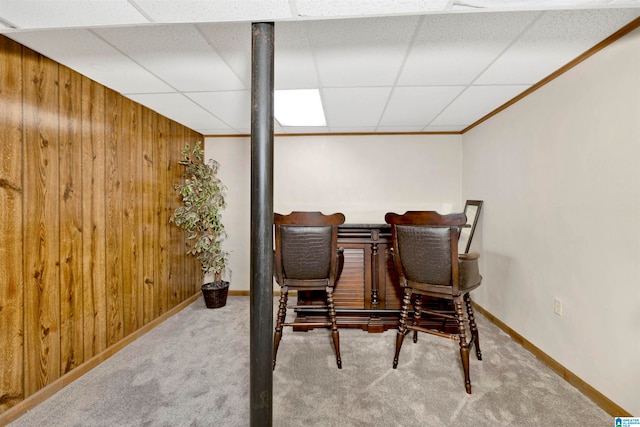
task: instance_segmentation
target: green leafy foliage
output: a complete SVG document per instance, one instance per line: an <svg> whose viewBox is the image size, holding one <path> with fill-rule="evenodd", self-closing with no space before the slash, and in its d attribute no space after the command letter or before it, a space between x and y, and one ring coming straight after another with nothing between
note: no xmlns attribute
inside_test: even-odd
<svg viewBox="0 0 640 427"><path fill-rule="evenodd" d="M178 163L185 167L183 176L184 181L174 187L182 199L183 205L175 209L170 221L186 231L189 240L193 240L189 252L199 260L204 274L214 273L216 280L220 280L222 276L227 270L227 261L228 253L222 249L222 244L227 235L221 219L223 210L226 206L225 199L226 188L217 176L218 164L214 159L204 164L204 153L199 142L192 149L187 143L182 151L183 159Z"/></svg>

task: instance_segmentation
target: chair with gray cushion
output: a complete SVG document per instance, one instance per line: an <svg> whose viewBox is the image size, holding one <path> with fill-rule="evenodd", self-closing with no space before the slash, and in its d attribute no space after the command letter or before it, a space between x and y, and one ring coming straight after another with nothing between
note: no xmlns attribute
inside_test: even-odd
<svg viewBox="0 0 640 427"><path fill-rule="evenodd" d="M470 292L480 286L482 278L478 268L478 254L458 254L458 242L459 230L467 221L464 213L442 215L434 211L410 211L403 214L387 213L385 217L386 223L391 224L394 265L399 277L399 281L404 290L393 368L397 368L399 355L405 334L413 330L415 343L419 332L427 333L459 341L460 352L467 394L472 392L469 373L469 348L474 344L478 360L482 359L477 326L475 321ZM422 313L457 321L458 328L457 334L420 327L420 318ZM452 300L454 312L450 313L422 310L422 296ZM408 311L412 296L415 295L413 323L408 324ZM470 339L468 344L466 325L468 321L470 332ZM463 309L463 302L466 307L466 314Z"/></svg>
<svg viewBox="0 0 640 427"><path fill-rule="evenodd" d="M274 275L281 290L281 294L274 335L273 366L275 370L276 358L284 326L327 327L331 328L337 366L341 369L341 362L339 338L333 295L333 291L343 266L344 261L343 250L337 247L337 239L338 225L343 224L345 219L342 213L327 215L317 212L293 212L288 215L274 214L275 238L274 267ZM285 322L289 290L306 291L326 291L326 304L318 307L327 311L327 322Z"/></svg>

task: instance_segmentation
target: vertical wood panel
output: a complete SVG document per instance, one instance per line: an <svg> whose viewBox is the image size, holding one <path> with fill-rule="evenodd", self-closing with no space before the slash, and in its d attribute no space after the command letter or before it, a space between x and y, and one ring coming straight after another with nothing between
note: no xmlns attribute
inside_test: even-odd
<svg viewBox="0 0 640 427"><path fill-rule="evenodd" d="M24 397L23 384L23 335L22 236L22 109L22 69L20 45L4 37L0 37L0 141L0 220L0 298L0 413L19 402Z"/></svg>
<svg viewBox="0 0 640 427"><path fill-rule="evenodd" d="M83 362L83 320L82 267L83 258L82 243L82 170L79 166L82 162L81 125L82 110L81 99L81 75L61 65L59 68L60 92L59 106L60 112L59 126L60 162L60 255L61 262L60 276L61 368L61 374L68 372Z"/></svg>
<svg viewBox="0 0 640 427"><path fill-rule="evenodd" d="M23 49L24 96L24 140L25 166L24 195L26 202L24 206L24 275L25 297L25 360L25 395L30 395L60 376L60 334L59 213L58 110L58 65L30 50Z"/></svg>
<svg viewBox="0 0 640 427"><path fill-rule="evenodd" d="M133 142L131 160L135 168L132 174L134 176L133 183L133 217L135 220L135 227L133 231L135 238L136 245L134 269L135 273L134 276L135 284L134 291L136 295L134 307L136 315L135 330L141 327L144 323L144 280L143 227L144 223L143 188L143 142L142 138L143 132L143 109L141 105L134 102L132 106L132 114L136 117L135 121L136 125L131 138Z"/></svg>
<svg viewBox="0 0 640 427"><path fill-rule="evenodd" d="M123 322L122 239L123 212L122 191L122 97L108 88L106 94L105 118L106 172L105 180L106 190L106 251L108 255L106 265L106 276L107 328L107 346L111 345L123 338Z"/></svg>
<svg viewBox="0 0 640 427"><path fill-rule="evenodd" d="M144 283L143 294L144 308L143 323L145 324L152 320L156 311L156 283L159 277L154 267L158 256L156 243L158 239L156 235L158 218L155 207L157 196L161 188L156 178L156 158L155 137L157 125L157 115L151 110L143 108L142 151L143 158L142 169L143 243L143 271Z"/></svg>
<svg viewBox="0 0 640 427"><path fill-rule="evenodd" d="M176 301L176 292L178 276L178 269L177 262L179 258L178 252L179 250L177 228L174 224L170 224L168 228L168 252L169 258L168 267L169 265L168 290L168 299L169 307L172 307ZM166 194L166 200L167 212L169 217L176 207L174 201L175 197L174 192L174 188L177 183L176 176L176 172L178 168L177 159L175 152L176 139L175 136L175 125L173 121L169 120L169 135L167 149L169 157L167 165L168 186Z"/></svg>
<svg viewBox="0 0 640 427"><path fill-rule="evenodd" d="M105 88L88 78L82 78L82 177L83 183L82 188L83 258L84 355L87 360L107 348L106 315L106 256L105 192Z"/></svg>
<svg viewBox="0 0 640 427"><path fill-rule="evenodd" d="M184 231L172 223L169 227L171 238L171 257L169 273L170 299L172 306L178 303L183 297L183 293L182 289L184 282L184 277L181 262L184 258L184 254L185 250L183 245L184 239ZM171 191L178 183L182 174L183 167L178 162L181 150L184 145L184 136L183 127L179 125L175 122L171 122L171 142L169 146L169 152L171 157L169 163L169 181L167 187L168 193L167 203L170 215L178 206L179 198L175 190Z"/></svg>
<svg viewBox="0 0 640 427"><path fill-rule="evenodd" d="M155 145L157 149L156 162L154 168L159 187L155 203L155 208L157 219L155 223L157 227L156 236L156 249L157 255L155 262L154 269L158 275L155 285L156 295L155 318L168 310L168 288L169 264L168 234L169 220L166 196L169 187L168 170L167 166L169 159L167 148L167 142L169 130L168 119L158 115Z"/></svg>
<svg viewBox="0 0 640 427"><path fill-rule="evenodd" d="M141 210L142 200L142 150L141 137L142 133L141 116L141 106L126 98L122 102L122 126L120 150L121 149L123 186L122 192L123 202L122 260L123 274L123 312L124 332L125 336L139 328L142 324L143 294L142 239L142 214Z"/></svg>
<svg viewBox="0 0 640 427"><path fill-rule="evenodd" d="M185 142L196 143L202 136L145 108L98 84L0 35L0 229L0 396L0 414L92 357L102 354L113 344L183 301L199 289L199 263L185 253L185 234L169 222L169 216L180 201L173 188L183 172L177 162Z"/></svg>

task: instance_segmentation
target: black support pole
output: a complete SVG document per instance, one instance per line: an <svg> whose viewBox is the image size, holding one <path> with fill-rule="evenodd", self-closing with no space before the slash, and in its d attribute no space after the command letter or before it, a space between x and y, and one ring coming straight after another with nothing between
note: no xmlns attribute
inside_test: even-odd
<svg viewBox="0 0 640 427"><path fill-rule="evenodd" d="M272 388L273 382L272 365L273 331L273 228L273 159L274 37L274 23L252 23L252 76L251 99L251 259L250 310L250 423L252 427L272 425Z"/></svg>

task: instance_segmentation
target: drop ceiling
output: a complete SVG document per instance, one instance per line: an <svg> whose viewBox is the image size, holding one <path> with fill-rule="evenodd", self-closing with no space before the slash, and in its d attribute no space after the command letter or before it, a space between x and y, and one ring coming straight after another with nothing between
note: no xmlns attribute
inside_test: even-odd
<svg viewBox="0 0 640 427"><path fill-rule="evenodd" d="M460 132L523 92L640 16L640 0L573 0L555 1L453 0L355 1L271 0L238 1L220 0L0 0L0 33L140 103L205 135L250 134L251 22L275 22L275 89L319 89L327 121L327 127L282 127L276 122L276 133Z"/></svg>

